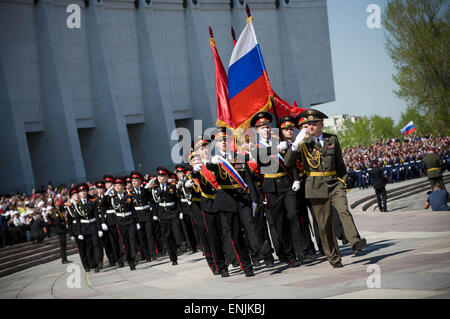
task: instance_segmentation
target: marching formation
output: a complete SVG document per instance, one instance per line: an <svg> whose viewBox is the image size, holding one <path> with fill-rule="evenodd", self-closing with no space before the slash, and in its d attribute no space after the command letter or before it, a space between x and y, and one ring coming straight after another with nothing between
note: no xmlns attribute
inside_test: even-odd
<svg viewBox="0 0 450 319"><path fill-rule="evenodd" d="M144 176L135 170L125 177L107 175L95 184L96 194L90 194L86 182L70 188L70 199L66 204L68 231L75 238L82 263L86 271L100 272L104 252L111 267L124 267L126 262L131 270L135 270L139 254L142 261L150 262L167 254L172 264L177 266L177 256L189 247L193 254L201 248L207 264L213 275L229 276L228 266L240 267L246 277L254 276L254 266L274 267L275 258L293 268L316 259L317 254L312 238L314 237L319 250L334 268L342 267L337 237L350 246L357 256L366 245L366 240L360 237L348 208L345 182L347 174L337 136L322 132L325 114L311 108L295 117L285 116L277 121L281 136L272 135L272 113L259 112L250 120L257 136L245 136L235 141L239 151L228 147L235 137L219 126L211 139L198 139L189 156L189 165L177 164L173 173L163 166L158 166L155 173ZM216 153L211 156L212 140L216 145ZM301 131L294 137L294 128Z"/></svg>

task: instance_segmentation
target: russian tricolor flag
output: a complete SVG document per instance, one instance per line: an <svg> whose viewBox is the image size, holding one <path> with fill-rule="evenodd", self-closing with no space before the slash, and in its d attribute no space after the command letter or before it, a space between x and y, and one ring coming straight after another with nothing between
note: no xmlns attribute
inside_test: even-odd
<svg viewBox="0 0 450 319"><path fill-rule="evenodd" d="M271 104L270 98L273 94L267 74L259 45L253 27L251 19L249 19L236 44L232 53L229 65L228 74L228 92L229 96L231 113L235 128L243 127L244 129L250 126L250 120L257 112L266 111L270 108Z"/></svg>
<svg viewBox="0 0 450 319"><path fill-rule="evenodd" d="M413 121L410 121L402 130L401 128L401 132L403 135L407 135L415 131L415 127Z"/></svg>

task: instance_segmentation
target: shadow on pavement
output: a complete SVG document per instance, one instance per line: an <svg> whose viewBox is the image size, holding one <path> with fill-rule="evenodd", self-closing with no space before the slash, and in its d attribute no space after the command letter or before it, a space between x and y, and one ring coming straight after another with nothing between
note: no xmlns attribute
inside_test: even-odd
<svg viewBox="0 0 450 319"><path fill-rule="evenodd" d="M364 259L352 262L351 264L363 263L368 264L373 264L377 263L381 260L385 259L385 258L408 252L411 251L413 251L413 249L411 249L407 250L399 251L383 255L380 255L369 258Z"/></svg>

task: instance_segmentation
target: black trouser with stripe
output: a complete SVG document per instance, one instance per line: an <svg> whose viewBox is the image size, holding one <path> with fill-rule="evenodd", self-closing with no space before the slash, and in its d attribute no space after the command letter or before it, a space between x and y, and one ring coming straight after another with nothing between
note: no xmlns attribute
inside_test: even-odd
<svg viewBox="0 0 450 319"><path fill-rule="evenodd" d="M300 232L299 228L298 219L296 215L296 194L292 190L284 193L266 193L267 200L271 215L276 231L279 243L283 256L282 258L289 262L296 259L296 246L300 246L299 242L295 243L298 245L294 244L296 237L289 238L296 232ZM294 223L296 219L298 223Z"/></svg>
<svg viewBox="0 0 450 319"><path fill-rule="evenodd" d="M152 220L146 221L139 221L140 228L141 229L137 231L139 239L139 250L141 251L143 258L148 259L151 257L156 257L155 242L155 233Z"/></svg>
<svg viewBox="0 0 450 319"><path fill-rule="evenodd" d="M67 252L66 254L67 248L67 235L64 233L59 233L58 235L60 247L60 256L62 260L66 260L67 258Z"/></svg>
<svg viewBox="0 0 450 319"><path fill-rule="evenodd" d="M107 226L109 230L105 231L102 237L102 241L105 252L106 255L110 264L114 264L119 261L123 261L124 252L123 249L123 244L121 240L117 226L117 224L112 224Z"/></svg>
<svg viewBox="0 0 450 319"><path fill-rule="evenodd" d="M137 231L136 224L132 222L121 223L120 220L117 226L119 233L125 252L126 259L130 267L135 264L135 260L137 253L137 248L136 241Z"/></svg>
<svg viewBox="0 0 450 319"><path fill-rule="evenodd" d="M172 262L177 261L177 244L174 229L176 229L176 223L178 223L178 216L177 212L171 213L166 212L163 214L168 214L162 219L160 219L162 237L164 245L167 251Z"/></svg>
<svg viewBox="0 0 450 319"><path fill-rule="evenodd" d="M212 272L216 271L219 272L220 270L217 266L214 260L213 255L212 247L208 239L208 235L207 228L205 222L204 215L201 210L200 203L193 202L191 206L193 216L193 220L195 224L197 232L202 248L205 258Z"/></svg>
<svg viewBox="0 0 450 319"><path fill-rule="evenodd" d="M79 240L78 245L79 250L80 254L80 258L86 262L82 263L86 270L88 267L89 269L94 268L98 266L100 262L100 242L97 234L87 234L82 236L85 238L83 240Z"/></svg>

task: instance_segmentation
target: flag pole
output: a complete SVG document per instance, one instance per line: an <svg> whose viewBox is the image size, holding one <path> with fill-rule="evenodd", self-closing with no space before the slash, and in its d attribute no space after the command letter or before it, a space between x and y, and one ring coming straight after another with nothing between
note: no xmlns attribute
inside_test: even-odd
<svg viewBox="0 0 450 319"><path fill-rule="evenodd" d="M231 27L231 33L233 40L234 46L235 46L237 42L234 29L232 25Z"/></svg>

